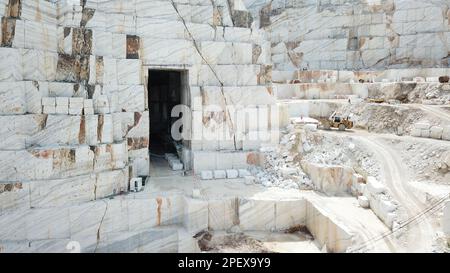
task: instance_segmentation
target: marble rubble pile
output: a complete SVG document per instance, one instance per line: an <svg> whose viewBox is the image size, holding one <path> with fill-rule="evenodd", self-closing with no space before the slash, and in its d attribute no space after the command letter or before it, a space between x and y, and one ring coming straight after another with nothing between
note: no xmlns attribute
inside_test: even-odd
<svg viewBox="0 0 450 273"><path fill-rule="evenodd" d="M259 166L253 166L249 169L253 177L254 183L261 184L266 187L278 187L288 189L310 189L312 185L309 178L302 169L300 162L298 161L298 157L303 153L307 153L308 151L303 150L302 141L305 139L299 139L292 126L290 126L280 140L280 145L276 146L268 146L260 148L261 155L263 159Z"/></svg>

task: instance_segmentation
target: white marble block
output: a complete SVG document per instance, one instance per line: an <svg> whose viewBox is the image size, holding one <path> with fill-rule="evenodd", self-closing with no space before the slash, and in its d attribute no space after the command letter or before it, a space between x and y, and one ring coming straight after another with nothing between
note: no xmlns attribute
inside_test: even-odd
<svg viewBox="0 0 450 273"><path fill-rule="evenodd" d="M104 31L100 29L94 29L93 32L92 53L97 56L112 57L113 53L113 37L111 32Z"/></svg>
<svg viewBox="0 0 450 273"><path fill-rule="evenodd" d="M0 47L0 81L21 81L23 78L22 55L18 49Z"/></svg>
<svg viewBox="0 0 450 273"><path fill-rule="evenodd" d="M27 112L27 101L25 92L24 87L25 89L25 82L0 82L0 114L23 114Z"/></svg>
<svg viewBox="0 0 450 273"><path fill-rule="evenodd" d="M306 225L306 202L303 198L299 200L283 200L275 202L275 226L276 230L285 230L287 229Z"/></svg>
<svg viewBox="0 0 450 273"><path fill-rule="evenodd" d="M235 179L239 177L239 173L238 170L230 169L228 170L226 170L226 175L228 179Z"/></svg>
<svg viewBox="0 0 450 273"><path fill-rule="evenodd" d="M193 199L184 197L185 202L184 209L183 225L190 234L194 235L200 232L208 229L208 202L206 201Z"/></svg>
<svg viewBox="0 0 450 273"><path fill-rule="evenodd" d="M141 69L142 63L140 60L130 59L125 59L123 60L117 60L117 76L118 84L125 85L140 85L141 83Z"/></svg>
<svg viewBox="0 0 450 273"><path fill-rule="evenodd" d="M126 35L124 34L113 33L112 36L112 57L118 59L125 59L126 57L127 46Z"/></svg>
<svg viewBox="0 0 450 273"><path fill-rule="evenodd" d="M227 178L226 171L222 170L214 170L214 178L217 179L223 179Z"/></svg>
<svg viewBox="0 0 450 273"><path fill-rule="evenodd" d="M222 231L223 230L227 230L233 227L238 221L238 215L237 206L236 202L238 202L237 198L230 198L232 199L210 200L208 203L208 225L209 229L214 230Z"/></svg>
<svg viewBox="0 0 450 273"><path fill-rule="evenodd" d="M99 115L98 126L100 134L98 137L101 143L113 143L113 122L112 115L108 114L103 114L105 115Z"/></svg>
<svg viewBox="0 0 450 273"><path fill-rule="evenodd" d="M200 172L201 179L204 180L210 180L214 178L214 176L213 171L205 170L204 170Z"/></svg>
<svg viewBox="0 0 450 273"><path fill-rule="evenodd" d="M145 109L145 93L143 85L119 85L118 90L115 94L117 95L117 106L119 111L136 112L143 112Z"/></svg>
<svg viewBox="0 0 450 273"><path fill-rule="evenodd" d="M275 221L275 202L268 200L244 199L240 199L239 209L239 213L240 225L241 229L245 231L271 231L276 228Z"/></svg>
<svg viewBox="0 0 450 273"><path fill-rule="evenodd" d="M242 178L247 177L245 176L249 176L252 174L246 169L240 169L238 170L239 174L239 177Z"/></svg>

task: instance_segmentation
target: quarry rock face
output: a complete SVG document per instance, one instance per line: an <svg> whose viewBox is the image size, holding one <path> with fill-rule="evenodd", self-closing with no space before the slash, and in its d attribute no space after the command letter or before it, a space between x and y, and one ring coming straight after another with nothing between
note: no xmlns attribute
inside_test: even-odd
<svg viewBox="0 0 450 273"><path fill-rule="evenodd" d="M371 75L338 73L332 69L367 69L433 67L449 67L448 52L450 40L449 14L440 2L385 0L375 1L229 0L88 0L82 1L0 0L0 252L60 252L73 240L81 242L84 252L182 252L199 251L193 235L208 229L230 229L238 225L243 230L269 231L286 229L296 225L307 225L322 244L337 252L346 251L352 235L329 215L304 200L287 201L237 199L214 202L188 198L178 194L140 198L128 195L132 178L150 176L150 120L153 112L162 112L150 106L152 90L149 81L151 70L177 71L182 74L182 103L193 110L189 138L179 152L182 156L170 165L175 170L191 170L205 180L241 178L252 186L256 180L246 168L260 164L260 144L278 144L276 136L282 124L270 117L278 108L277 99L297 97L303 99L330 99L339 96L357 95L362 98L384 94L393 99L405 99L405 94L421 84L379 84L367 88L349 83L350 78L384 77L390 73L375 72ZM349 168L305 163L304 167L317 189L335 195L350 193L353 172ZM370 207L391 227L395 207L370 183L363 206ZM299 114L299 109L312 116L328 116L337 105L333 103L302 102L301 108L294 104L281 111ZM450 126L413 125L413 135L450 141ZM266 109L259 118L249 118L249 123L242 125L239 113L246 113ZM311 81L288 86L277 86L276 82L288 82L294 75ZM209 106L219 106L213 113L204 109ZM301 213L293 215L292 209L300 206ZM323 69L328 71L316 72L303 70ZM440 78L442 87L449 78ZM339 77L348 81L337 83Z"/></svg>
<svg viewBox="0 0 450 273"><path fill-rule="evenodd" d="M200 108L194 107L194 114L200 114L199 130L214 133L220 128L228 130L231 136L227 139L217 137L206 141L201 133L197 140L183 149L183 163L187 162L198 172L205 170L215 171L216 176L226 179L226 172L217 169L231 169L230 176L237 177L237 169L248 167L247 152L243 152L241 135L246 135L246 128L237 128L228 114L222 119L203 113L201 107L219 103L223 115L227 106L242 107L275 104L270 88L271 71L270 44L261 29L251 29L254 18L245 6L228 1L124 1L120 0L108 1L18 1L0 0L1 31L0 38L0 102L1 138L5 140L0 146L1 175L0 210L2 222L11 219L7 214L21 208L26 216L30 209L52 208L93 202L102 198L128 192L130 178L149 175L149 146L150 108L147 101L150 91L148 85L149 69L162 68L183 71L187 76L183 88L192 91L192 102L200 98ZM49 222L51 232L43 237L18 233L13 237L3 236L1 240L67 240L78 236ZM123 250L151 251L152 247L147 243L160 234L170 242L179 240L176 232L162 230L138 235L144 241ZM232 150L226 166L208 168L210 157L222 159L218 150ZM134 235L132 229L109 232L112 241ZM115 251L97 241L96 251ZM194 219L187 222L187 231L197 226ZM84 232L82 237L95 238L95 232ZM177 252L176 243L173 248L167 247L164 251ZM179 170L184 167L181 162L172 168ZM196 211L196 204L186 209ZM99 204L98 212L105 210ZM191 105L187 98L183 103ZM92 217L93 222L100 220Z"/></svg>
<svg viewBox="0 0 450 273"><path fill-rule="evenodd" d="M302 161L302 166L304 170L309 176L314 186L317 190L325 193L331 195L344 195L350 192L354 172L351 168L340 166L333 166L310 163L311 162Z"/></svg>
<svg viewBox="0 0 450 273"><path fill-rule="evenodd" d="M270 34L272 43L272 59L277 70L289 70L293 68L306 68L314 70L323 69L377 69L389 67L404 68L415 66L447 66L448 62L449 24L446 0L432 2L391 0L371 1L340 1L336 0L326 1L271 1L269 6L266 1L260 1L256 4L249 0L250 8L255 13L264 8L265 14L270 13L270 22L264 21L261 25L265 27Z"/></svg>

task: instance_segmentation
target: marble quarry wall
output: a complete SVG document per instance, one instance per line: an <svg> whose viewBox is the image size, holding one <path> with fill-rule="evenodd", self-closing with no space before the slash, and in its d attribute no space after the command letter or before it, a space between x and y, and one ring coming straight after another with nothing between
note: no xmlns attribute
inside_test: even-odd
<svg viewBox="0 0 450 273"><path fill-rule="evenodd" d="M327 89L337 89L333 82L330 88L306 82L301 86L275 86L271 82L288 83L295 69L295 80L305 69L369 69L427 67L448 67L448 46L450 42L448 1L351 0L110 0L0 0L0 252L59 250L72 240L80 240L91 251L163 251L170 252L195 250L192 237L198 226L213 229L236 219L227 215L208 220L208 212L214 205L174 196L166 218L160 197L141 199L119 194L129 192L129 180L138 176L149 176L150 121L149 93L149 70L178 70L184 74L181 102L192 110L185 118L185 135L179 155L186 169L192 169L196 175L205 170L241 169L260 162L256 151L263 142L276 141L279 125L277 99L293 98L335 98ZM277 220L256 214L253 210L278 208L271 203L242 200L239 215L249 214L241 219L244 230L265 230L265 226L279 226ZM345 243L330 248L339 251L346 249L349 236L345 230L335 232L333 221L319 217L310 222L298 221L314 231L325 224L333 227L313 234L324 244L335 235L345 237ZM368 90L347 83L348 79L362 77L358 74L341 74L336 77L342 84L338 95L367 96ZM336 106L330 104L319 108L311 102L305 111L325 115ZM405 76L392 72L375 75L380 79ZM299 112L299 105L291 104L285 112ZM318 210L311 205L310 213L316 215ZM216 204L221 211L227 204ZM282 204L279 208L291 208L289 204Z"/></svg>
<svg viewBox="0 0 450 273"><path fill-rule="evenodd" d="M0 182L9 183L7 187L27 194L41 192L41 197L55 185L67 183L77 188L69 199L90 200L127 191L129 178L149 175L149 115L147 82L149 69L177 70L187 73L188 82L184 88L183 103L191 107L194 127L188 133L197 136L184 142L183 159L187 169L194 167L198 171L214 167L221 151L227 151L233 159L234 168L245 167L248 163L244 140L246 134L270 130L269 119L263 118L256 126L236 127L233 113L226 106L237 109L252 108L274 104L271 87L270 43L266 40L264 30L251 29L252 18L249 12L229 1L189 0L159 1L155 0L123 1L90 0L86 1L0 0L0 14L2 18L0 57L0 138ZM216 105L220 109L214 112L204 110L207 105ZM15 202L2 205L1 210L14 206ZM222 132L227 132L228 139L221 139Z"/></svg>
<svg viewBox="0 0 450 273"><path fill-rule="evenodd" d="M50 209L48 217L57 217L56 210L64 212L83 203L94 205L103 198L114 196L128 191L130 178L149 175L149 128L148 85L149 69L182 71L188 80L183 86L182 103L193 108L192 130L187 130L188 138L184 141L181 156L186 168L196 171L215 168L224 162L232 168L242 168L252 163L251 148L245 146L245 135L277 129L275 124L270 124L269 115L249 126L236 127L234 114L227 106L240 110L263 108L276 103L271 88L270 42L265 38L265 31L251 28L252 16L239 1L215 0L90 0L84 1L0 0L1 29L0 34L0 210L0 220L4 223L16 218L17 225L32 226L35 221L31 215ZM71 233L58 234L25 235L11 236L15 229L2 224L5 232L1 240L32 240L71 238ZM204 106L217 105L218 110L206 111ZM224 131L229 138L222 139ZM136 231L130 228L126 232Z"/></svg>
<svg viewBox="0 0 450 273"><path fill-rule="evenodd" d="M415 67L449 67L450 25L450 3L445 0L432 1L412 0L276 0L272 1L258 0L245 0L246 5L253 14L259 18L256 22L268 31L272 45L272 61L276 70L307 69L311 70L326 69L346 69L350 70L363 69L404 68Z"/></svg>
<svg viewBox="0 0 450 273"><path fill-rule="evenodd" d="M240 197L205 200L194 199L176 194L163 197L143 198L126 195L82 204L57 207L46 207L5 214L0 219L0 253L23 252L73 252L72 244L80 243L80 252L85 253L131 252L136 253L155 252L172 253L201 252L195 236L205 231L230 231L234 226L245 232L257 231L262 232L284 231L294 228L306 226L317 239L321 249L325 247L328 252L346 252L351 245L356 232L347 227L341 220L315 201L304 198L287 199L283 200Z"/></svg>

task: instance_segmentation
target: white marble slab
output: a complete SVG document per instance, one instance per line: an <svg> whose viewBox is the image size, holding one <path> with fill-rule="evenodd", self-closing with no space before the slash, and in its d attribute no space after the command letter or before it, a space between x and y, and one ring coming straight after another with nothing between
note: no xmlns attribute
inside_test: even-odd
<svg viewBox="0 0 450 273"><path fill-rule="evenodd" d="M0 81L19 81L23 80L22 57L19 49L9 48L0 47Z"/></svg>
<svg viewBox="0 0 450 273"><path fill-rule="evenodd" d="M140 112L144 111L145 107L144 102L144 87L141 85L120 85L117 93L118 99L118 107L119 111L136 112Z"/></svg>
<svg viewBox="0 0 450 273"><path fill-rule="evenodd" d="M239 208L239 212L240 226L242 230L249 231L270 231L275 229L275 202L266 200L244 199L240 199Z"/></svg>
<svg viewBox="0 0 450 273"><path fill-rule="evenodd" d="M0 114L4 115L19 114L23 114L27 111L25 91L25 82L0 82Z"/></svg>
<svg viewBox="0 0 450 273"><path fill-rule="evenodd" d="M184 212L184 217L183 226L190 234L194 235L203 230L207 230L208 226L208 202L201 200L197 200L184 197L185 201Z"/></svg>

